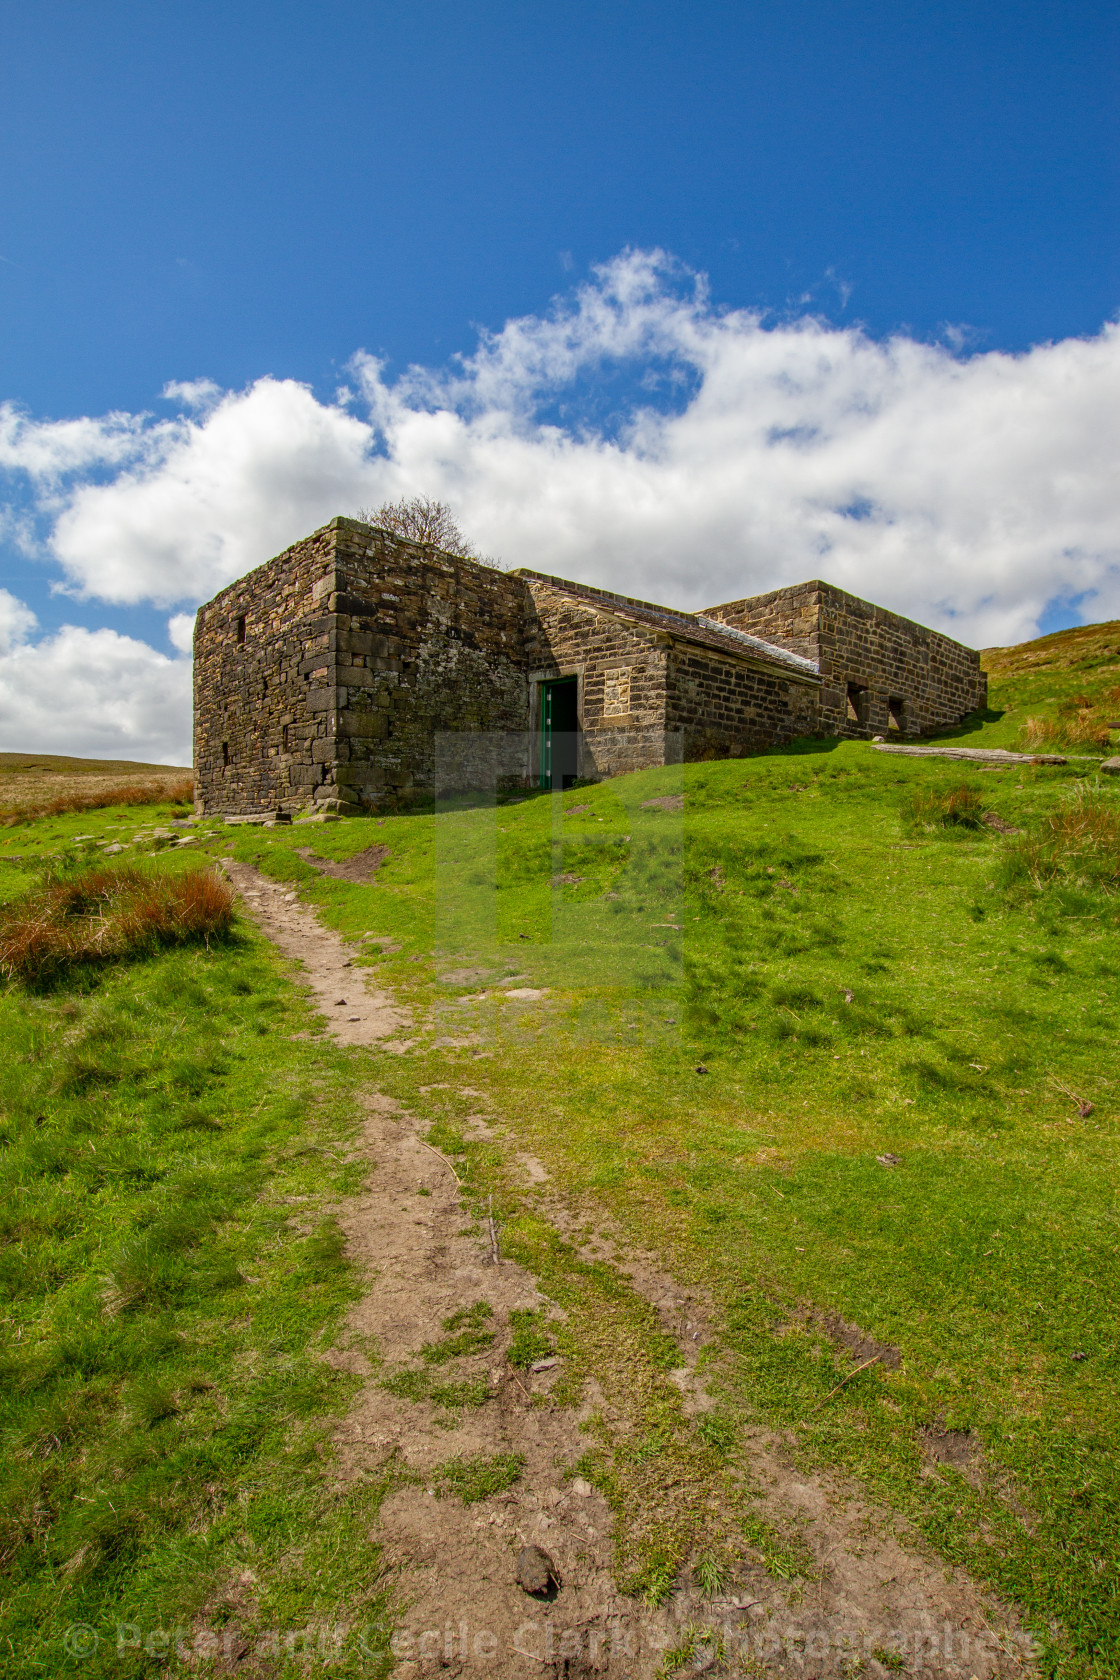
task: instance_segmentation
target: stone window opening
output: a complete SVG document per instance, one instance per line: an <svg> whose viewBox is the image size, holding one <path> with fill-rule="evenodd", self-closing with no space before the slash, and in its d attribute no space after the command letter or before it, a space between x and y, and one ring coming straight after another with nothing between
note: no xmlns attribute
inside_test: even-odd
<svg viewBox="0 0 1120 1680"><path fill-rule="evenodd" d="M242 615L236 618L236 641L238 645L244 645L246 637L246 617Z"/></svg>
<svg viewBox="0 0 1120 1680"><path fill-rule="evenodd" d="M888 699L889 727L894 730L904 732L906 728L905 711L905 700L901 697L891 695Z"/></svg>
<svg viewBox="0 0 1120 1680"><path fill-rule="evenodd" d="M863 726L867 725L868 699L868 693L867 689L857 684L848 682L847 687L847 711L848 721Z"/></svg>
<svg viewBox="0 0 1120 1680"><path fill-rule="evenodd" d="M222 769L229 769L231 761L230 751L228 742L223 742L221 747L222 755Z"/></svg>

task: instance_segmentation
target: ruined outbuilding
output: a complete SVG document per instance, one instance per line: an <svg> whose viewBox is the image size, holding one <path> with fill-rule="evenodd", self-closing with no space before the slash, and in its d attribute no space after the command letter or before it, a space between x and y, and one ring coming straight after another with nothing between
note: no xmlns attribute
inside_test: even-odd
<svg viewBox="0 0 1120 1680"><path fill-rule="evenodd" d="M506 741L501 777L507 785L559 786L676 761L735 756L807 735L912 737L957 723L986 700L986 683L976 651L822 582L812 582L688 614L524 569L506 573L341 516L222 591L198 612L195 635L195 761L197 802L203 811L247 815L304 809L358 811L430 794L436 785L436 741L452 733Z"/></svg>

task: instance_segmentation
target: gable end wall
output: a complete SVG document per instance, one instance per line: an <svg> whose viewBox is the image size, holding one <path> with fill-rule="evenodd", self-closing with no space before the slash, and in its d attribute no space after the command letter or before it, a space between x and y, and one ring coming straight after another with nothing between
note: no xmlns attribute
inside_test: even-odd
<svg viewBox="0 0 1120 1680"><path fill-rule="evenodd" d="M539 728L539 683L556 677L576 676L580 725L580 775L590 778L614 776L665 762L667 641L626 623L592 603L531 576L526 579L540 629L533 670L533 733Z"/></svg>

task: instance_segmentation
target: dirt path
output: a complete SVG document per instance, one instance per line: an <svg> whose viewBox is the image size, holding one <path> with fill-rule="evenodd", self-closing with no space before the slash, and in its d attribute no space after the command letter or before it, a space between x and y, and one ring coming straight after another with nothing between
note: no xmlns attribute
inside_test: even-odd
<svg viewBox="0 0 1120 1680"><path fill-rule="evenodd" d="M891 1651L901 1652L908 1673L979 1680L1030 1673L1029 1645L1010 1616L962 1574L924 1552L901 1520L863 1500L850 1485L796 1471L778 1440L759 1431L748 1445L749 1472L759 1514L806 1541L815 1561L815 1579L777 1582L758 1565L745 1565L722 1599L705 1598L698 1584L686 1582L656 1609L619 1593L612 1577L612 1514L605 1500L575 1470L589 1443L583 1428L603 1399L592 1381L576 1407L549 1399L562 1365L527 1371L510 1364L511 1313L528 1309L556 1313L527 1271L506 1260L495 1262L487 1232L471 1223L452 1165L423 1140L424 1126L389 1097L373 1094L361 1144L371 1169L366 1191L337 1210L353 1256L370 1273L370 1290L350 1315L350 1335L331 1360L367 1380L337 1434L342 1479L380 1474L388 1462L400 1473L373 1534L398 1577L401 1611L393 1646L399 1678L441 1675L649 1680L662 1673L787 1675L819 1680L892 1673ZM332 1034L343 1044L385 1045L410 1021L385 992L366 991L345 945L289 892L247 866L226 864L250 916L289 958L296 959ZM695 1412L707 1403L694 1371L704 1303L658 1268L654 1257L624 1252L608 1238L596 1247L655 1307L680 1350L680 1369L667 1374ZM535 1598L517 1580L524 1547L545 1550L559 1583ZM501 1118L477 1114L474 1123L482 1135L501 1137ZM570 1228L568 1210L553 1196L550 1215L560 1229ZM538 1178L540 1164L521 1156L523 1170ZM690 1651L676 1667L671 1652Z"/></svg>
<svg viewBox="0 0 1120 1680"><path fill-rule="evenodd" d="M270 879L248 865L226 858L221 866L241 897L246 911L285 956L301 964L301 980L308 986L333 1038L345 1045L368 1045L388 1040L411 1023L408 1012L397 1007L389 994L368 988L361 969L353 966L352 953L338 936L324 930L313 912L302 904L294 890Z"/></svg>

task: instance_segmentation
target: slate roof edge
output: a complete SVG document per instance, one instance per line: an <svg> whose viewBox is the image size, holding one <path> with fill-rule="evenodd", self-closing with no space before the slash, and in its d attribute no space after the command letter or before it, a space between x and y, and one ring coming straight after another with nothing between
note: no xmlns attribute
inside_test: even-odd
<svg viewBox="0 0 1120 1680"><path fill-rule="evenodd" d="M803 678L820 680L819 668L812 660L701 614L692 614L637 598L627 596L519 567L508 575L537 581L623 619L683 640L743 657L751 656L767 664L776 664ZM643 623L646 614L658 622L652 626Z"/></svg>

